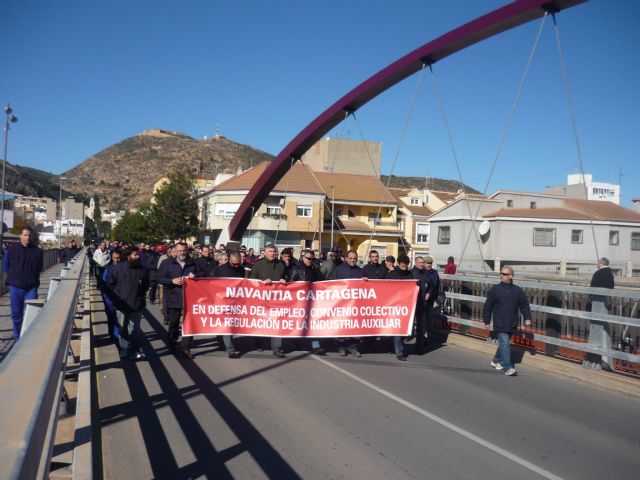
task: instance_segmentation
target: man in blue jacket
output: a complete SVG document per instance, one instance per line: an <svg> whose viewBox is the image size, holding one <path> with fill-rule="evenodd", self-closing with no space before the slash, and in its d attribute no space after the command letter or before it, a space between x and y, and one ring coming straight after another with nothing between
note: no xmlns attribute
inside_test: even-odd
<svg viewBox="0 0 640 480"><path fill-rule="evenodd" d="M13 324L13 337L15 341L19 341L23 318L25 300L36 299L40 280L40 276L43 266L43 254L40 248L32 244L33 232L32 227L26 226L21 230L19 243L10 247L6 250L3 262L4 270L7 274L6 280L9 290L11 310L11 316Z"/></svg>
<svg viewBox="0 0 640 480"><path fill-rule="evenodd" d="M490 365L499 371L504 370L505 375L514 377L517 373L511 362L510 351L510 338L516 332L520 320L518 311L522 314L528 327L531 323L531 314L528 300L523 290L519 287L513 284L513 269L508 266L503 266L500 273L500 283L491 288L486 299L483 311L483 319L486 326L490 324L493 315L493 332L497 335L499 346Z"/></svg>

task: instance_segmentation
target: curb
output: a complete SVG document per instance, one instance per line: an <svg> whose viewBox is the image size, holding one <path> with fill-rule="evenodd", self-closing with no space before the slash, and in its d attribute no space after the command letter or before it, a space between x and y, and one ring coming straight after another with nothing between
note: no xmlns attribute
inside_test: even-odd
<svg viewBox="0 0 640 480"><path fill-rule="evenodd" d="M538 353L533 355L529 349L523 349L525 353L520 364L538 369L559 376L572 378L588 384L609 390L613 390L626 395L640 398L640 380L625 376L624 374L593 370L585 368L580 365ZM446 344L492 355L496 352L496 346L489 344L484 340L468 337L450 332Z"/></svg>

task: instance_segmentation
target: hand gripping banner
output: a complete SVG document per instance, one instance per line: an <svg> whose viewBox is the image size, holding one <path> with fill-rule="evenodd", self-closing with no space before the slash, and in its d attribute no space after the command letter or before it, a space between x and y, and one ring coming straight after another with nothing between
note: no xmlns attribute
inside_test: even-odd
<svg viewBox="0 0 640 480"><path fill-rule="evenodd" d="M418 291L416 282L408 280L337 280L314 283L302 282L266 284L259 280L228 278L203 279L186 279L184 286L184 309L183 334L188 336L201 335L233 335L289 337L317 337L406 336L411 334Z"/></svg>

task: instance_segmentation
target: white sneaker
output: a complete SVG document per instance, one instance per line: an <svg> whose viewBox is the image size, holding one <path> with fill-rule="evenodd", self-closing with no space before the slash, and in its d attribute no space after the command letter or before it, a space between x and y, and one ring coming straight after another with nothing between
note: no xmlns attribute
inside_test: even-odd
<svg viewBox="0 0 640 480"><path fill-rule="evenodd" d="M509 368L504 374L507 376L516 376L517 374L517 372L515 368Z"/></svg>
<svg viewBox="0 0 640 480"><path fill-rule="evenodd" d="M500 363L498 363L491 361L490 363L491 367L495 368L496 370L500 371L504 368L503 367Z"/></svg>

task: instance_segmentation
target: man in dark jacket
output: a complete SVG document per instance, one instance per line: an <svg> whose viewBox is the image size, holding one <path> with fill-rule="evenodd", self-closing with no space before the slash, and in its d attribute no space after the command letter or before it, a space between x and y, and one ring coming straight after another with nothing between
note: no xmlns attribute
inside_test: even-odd
<svg viewBox="0 0 640 480"><path fill-rule="evenodd" d="M430 263L426 263L425 258L421 256L417 256L412 271L413 277L418 280L420 289L417 303L416 314L416 341L414 350L416 354L424 354L424 349L425 335L430 327L433 305L436 298L439 282L439 277L436 270L432 268L432 257L427 257Z"/></svg>
<svg viewBox="0 0 640 480"><path fill-rule="evenodd" d="M395 280L409 280L415 282L416 280L413 275L412 270L409 269L410 260L407 255L402 254L398 256L397 263L397 267L386 275L386 279ZM393 337L395 354L399 361L406 361L406 356L404 352L404 346L401 335Z"/></svg>
<svg viewBox="0 0 640 480"><path fill-rule="evenodd" d="M589 343L599 346L605 349L611 349L611 336L609 323L605 321L594 320L590 320L589 327ZM590 287L598 288L615 289L615 283L614 276L609 266L609 258L603 257L597 261L597 269L594 273L591 280ZM591 304L591 312L607 315L609 312L611 301L611 297L604 295L590 295L589 297ZM611 371L610 358L606 356L602 356L592 353L588 353L583 363L584 366L589 367Z"/></svg>
<svg viewBox="0 0 640 480"><path fill-rule="evenodd" d="M60 262L66 267L70 261L74 258L76 254L76 250L74 246L74 242L69 241L66 247L61 250L60 257Z"/></svg>
<svg viewBox="0 0 640 480"><path fill-rule="evenodd" d="M159 282L163 287L163 296L167 311L168 323L168 337L169 348L172 352L176 351L180 329L180 320L183 310L183 283L186 278L195 278L196 265L187 254L187 244L180 243L175 246L174 251L175 257L170 257L160 263L159 272ZM181 352L184 357L190 359L194 358L190 350L192 342L192 337L187 337L183 336L181 342Z"/></svg>
<svg viewBox="0 0 640 480"><path fill-rule="evenodd" d="M150 249L147 255L147 268L149 272L149 298L150 304L155 304L156 300L157 293L158 287L158 263L160 256L159 252L154 248Z"/></svg>
<svg viewBox="0 0 640 480"><path fill-rule="evenodd" d="M102 285L100 290L102 295L106 315L110 339L117 343L119 336L119 328L117 322L117 310L114 301L115 295L111 288L109 280L111 276L113 269L121 262L122 252L118 247L111 252L111 262L105 267L102 278Z"/></svg>
<svg viewBox="0 0 640 480"><path fill-rule="evenodd" d="M307 250L303 252L302 261L298 263L291 269L289 281L292 282L300 281L311 282L316 282L324 280L322 273L319 270L315 261L315 253L311 250ZM319 340L312 340L311 343L312 349L312 353L316 355L325 355L326 351L321 346Z"/></svg>
<svg viewBox="0 0 640 480"><path fill-rule="evenodd" d="M320 270L323 275L325 279L329 279L334 269L338 266L342 264L342 252L339 246L334 246L326 259L321 263Z"/></svg>
<svg viewBox="0 0 640 480"><path fill-rule="evenodd" d="M5 282L9 290L11 314L13 325L13 337L15 341L19 340L23 320L25 300L36 299L40 280L40 274L43 268L43 254L41 249L32 243L33 231L31 227L25 226L21 230L19 243L8 248L5 252L3 263L4 270L7 274Z"/></svg>
<svg viewBox="0 0 640 480"><path fill-rule="evenodd" d="M483 311L483 319L486 326L490 324L493 315L493 332L497 335L499 346L490 365L499 371L504 370L505 375L510 376L518 375L513 366L510 355L510 338L516 331L520 321L518 311L522 314L528 327L531 323L531 314L528 300L523 290L519 287L513 284L513 269L508 266L503 266L500 273L500 283L491 288L487 295Z"/></svg>
<svg viewBox="0 0 640 480"><path fill-rule="evenodd" d="M251 271L249 278L263 280L266 284L270 284L275 281L285 283L284 277L285 273L285 265L277 257L277 248L273 245L267 245L265 249L265 256L257 261ZM280 358L286 357L282 347L282 338L271 337L271 348L274 355Z"/></svg>
<svg viewBox="0 0 640 480"><path fill-rule="evenodd" d="M226 252L218 253L218 265L214 268L211 276L221 278L245 278L245 269L241 264L241 260L238 253L227 254ZM221 335L222 342L229 358L240 358L240 353L235 349L232 338L232 335ZM203 247L203 252L206 247Z"/></svg>
<svg viewBox="0 0 640 480"><path fill-rule="evenodd" d="M148 286L148 270L139 262L139 252L135 249L130 249L125 252L126 261L118 263L110 272L108 279L110 289L112 293L112 299L117 310L117 318L119 330L119 338L120 356L129 360L137 360L146 358L139 345L137 339L140 321L142 317L142 312L146 305L145 296Z"/></svg>
<svg viewBox="0 0 640 480"><path fill-rule="evenodd" d="M202 246L200 256L194 260L196 267L196 277L210 277L214 276L214 270L217 264L217 263L211 255L211 250L209 246Z"/></svg>
<svg viewBox="0 0 640 480"><path fill-rule="evenodd" d="M363 272L366 277L370 279L384 279L387 273L387 269L385 265L379 262L379 252L376 250L371 250L369 254L369 262L363 268Z"/></svg>
<svg viewBox="0 0 640 480"><path fill-rule="evenodd" d="M362 269L357 265L358 255L355 250L348 250L346 257L346 261L334 268L330 276L330 280L351 279L359 279L366 278ZM339 356L346 356L348 352L357 357L361 357L361 353L358 348L359 342L359 338L342 337L344 338L337 338Z"/></svg>

